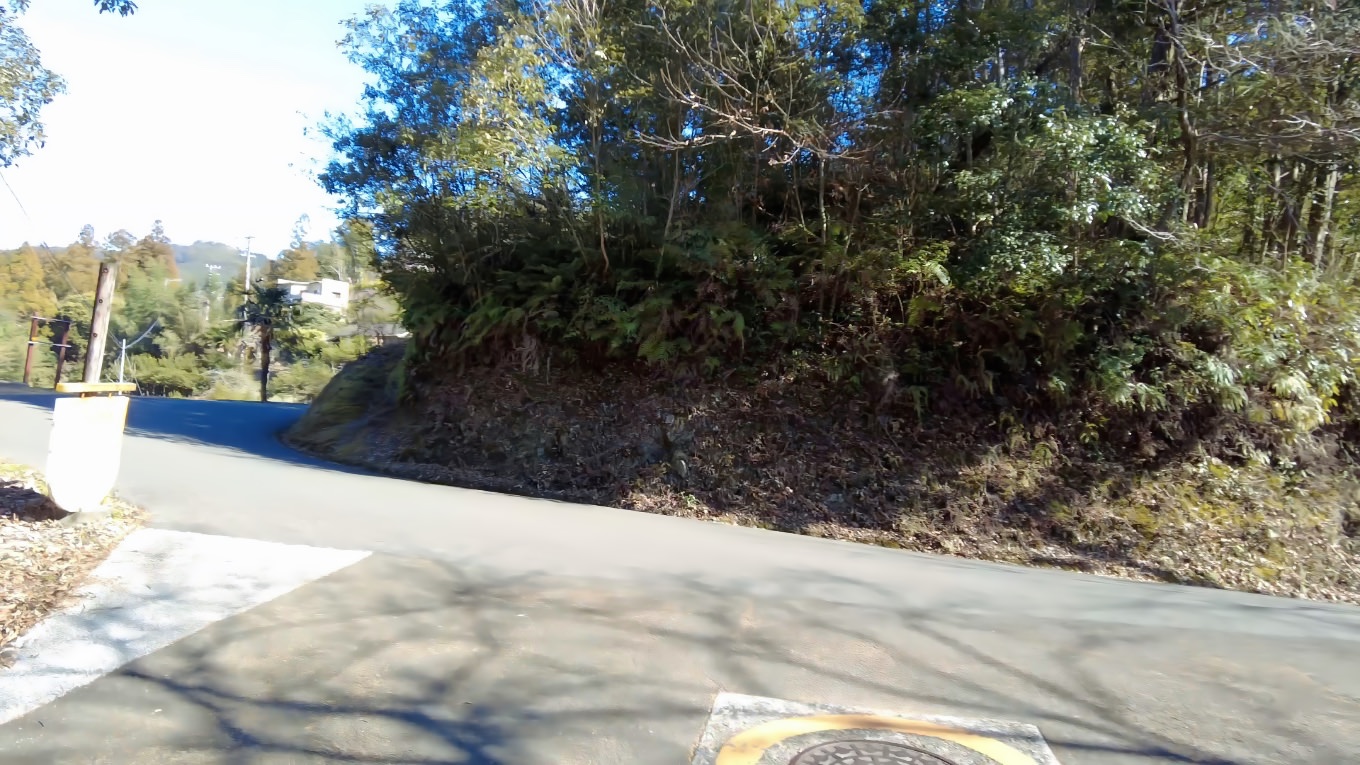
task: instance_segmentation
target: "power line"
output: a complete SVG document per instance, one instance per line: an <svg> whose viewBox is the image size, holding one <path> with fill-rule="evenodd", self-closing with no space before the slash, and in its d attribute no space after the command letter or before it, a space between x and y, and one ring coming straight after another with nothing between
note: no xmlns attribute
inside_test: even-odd
<svg viewBox="0 0 1360 765"><path fill-rule="evenodd" d="M130 343L123 341L124 347L132 346L136 345L146 338L158 325L159 319L155 319L147 329L135 340Z"/></svg>
<svg viewBox="0 0 1360 765"><path fill-rule="evenodd" d="M49 266L61 276L73 294L79 292L69 277L68 269L55 263L55 256L47 242L43 240L40 244L43 251L47 256ZM10 193L27 222L32 226L33 222L25 206L15 190L8 182L3 173L0 173L0 181Z"/></svg>
<svg viewBox="0 0 1360 765"><path fill-rule="evenodd" d="M128 348L138 344L148 337L153 330L158 326L159 319L155 319L147 329L135 340L130 343L125 339L121 341L121 346L119 356L119 372L118 383L124 382L125 362Z"/></svg>
<svg viewBox="0 0 1360 765"><path fill-rule="evenodd" d="M10 193L26 220L31 224L32 222L30 217L25 207L17 194L8 182L3 173L0 173L0 182L2 182Z"/></svg>

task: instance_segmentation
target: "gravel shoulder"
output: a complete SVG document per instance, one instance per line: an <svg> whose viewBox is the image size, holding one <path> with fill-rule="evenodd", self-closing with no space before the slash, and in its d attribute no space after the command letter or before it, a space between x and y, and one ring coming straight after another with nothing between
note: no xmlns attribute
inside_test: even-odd
<svg viewBox="0 0 1360 765"><path fill-rule="evenodd" d="M63 607L91 570L104 560L125 536L144 523L144 512L116 499L110 502L110 513L77 524L48 498L42 476L35 470L24 466L0 462L0 668L8 661L4 650L49 614Z"/></svg>

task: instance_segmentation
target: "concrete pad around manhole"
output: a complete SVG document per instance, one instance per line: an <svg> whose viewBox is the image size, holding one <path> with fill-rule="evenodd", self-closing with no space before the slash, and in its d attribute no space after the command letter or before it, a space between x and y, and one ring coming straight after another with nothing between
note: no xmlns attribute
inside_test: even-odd
<svg viewBox="0 0 1360 765"><path fill-rule="evenodd" d="M725 693L717 696L691 765L921 765L1060 765L1037 728L1026 723L884 712Z"/></svg>

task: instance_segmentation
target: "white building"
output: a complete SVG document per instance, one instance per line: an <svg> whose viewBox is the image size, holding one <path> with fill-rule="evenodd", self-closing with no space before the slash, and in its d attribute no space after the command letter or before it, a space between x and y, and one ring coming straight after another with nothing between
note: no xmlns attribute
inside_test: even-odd
<svg viewBox="0 0 1360 765"><path fill-rule="evenodd" d="M350 285L344 281L332 279L322 279L315 281L299 281L279 279L277 283L278 287L287 291L290 302L299 303L315 303L337 311L343 311L347 308L350 298Z"/></svg>

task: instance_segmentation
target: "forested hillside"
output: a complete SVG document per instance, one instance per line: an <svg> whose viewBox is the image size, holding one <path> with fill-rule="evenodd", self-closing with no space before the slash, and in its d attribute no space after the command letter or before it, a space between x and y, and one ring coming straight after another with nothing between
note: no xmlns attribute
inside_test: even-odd
<svg viewBox="0 0 1360 765"><path fill-rule="evenodd" d="M190 245L172 244L175 263L180 270L189 273L200 273L205 268L214 267L228 275L234 275L243 268L243 259L239 250L232 246L217 242L197 241Z"/></svg>
<svg viewBox="0 0 1360 765"><path fill-rule="evenodd" d="M670 0L659 3L550 0L537 3L417 3L356 19L345 45L374 78L361 115L330 126L338 154L323 181L374 227L379 269L401 297L413 338L403 385L411 405L449 414L423 418L422 444L479 442L467 417L498 405L493 394L475 395L465 376L510 358L528 386L553 378L615 393L675 390L674 411L636 412L658 436L655 455L636 447L638 472L601 477L597 486L626 486L652 468L704 512L754 515L781 528L866 528L918 546L1000 526L1022 547L1031 531L1078 557L1145 557L1172 528L1222 531L1253 551L1246 578L1267 589L1293 565L1251 534L1303 534L1351 557L1327 563L1328 577L1355 576L1355 463L1360 313L1356 281L1360 239L1360 13L1353 4L1311 0L1012 0L843 2ZM520 454L412 453L411 460L514 467L521 485L554 485L553 454L574 454L571 427ZM609 400L570 392L575 424L611 418ZM1010 477L977 464L1016 464L1027 467Z"/></svg>
<svg viewBox="0 0 1360 765"><path fill-rule="evenodd" d="M117 379L119 342L129 341L124 373L146 395L197 396L224 399L259 399L257 378L262 351L259 325L243 319L245 258L227 245L199 242L186 247L172 244L158 223L142 238L121 230L100 241L88 226L71 245L56 248L26 244L12 252L0 252L0 380L21 380L31 316L72 319L72 348L66 352L65 380L81 380L99 266L106 259L118 264L110 344L106 347L105 379ZM282 308L272 342L274 349L269 387L272 397L305 402L313 398L341 365L355 358L371 345L366 333L371 326L395 319L370 270L349 270L356 261L339 233L333 241L311 242L299 238L272 260L256 254L254 278L263 279L262 289L278 278L316 279L323 270L353 279L361 290L347 312L339 313L311 305ZM50 386L55 382L56 356L50 347L41 345L35 355L33 385ZM55 341L55 326L44 326L42 340Z"/></svg>

